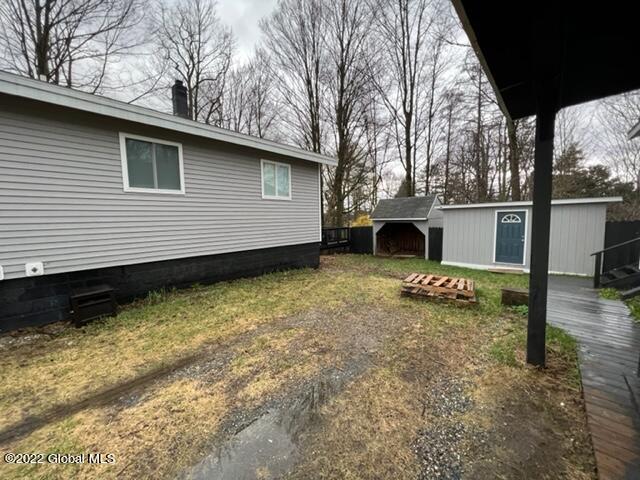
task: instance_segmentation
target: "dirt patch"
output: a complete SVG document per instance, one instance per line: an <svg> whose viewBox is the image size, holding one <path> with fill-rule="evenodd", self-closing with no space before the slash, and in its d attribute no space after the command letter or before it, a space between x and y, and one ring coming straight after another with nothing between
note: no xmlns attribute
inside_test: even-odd
<svg viewBox="0 0 640 480"><path fill-rule="evenodd" d="M487 372L477 379L473 395L475 407L469 411L465 420L467 424L483 431L484 438L481 443L468 438L466 445L467 450L464 460L467 466L467 478L546 478L595 479L595 466L581 398L573 389L561 384L552 384L544 380L545 373L532 369L516 373L507 367Z"/></svg>

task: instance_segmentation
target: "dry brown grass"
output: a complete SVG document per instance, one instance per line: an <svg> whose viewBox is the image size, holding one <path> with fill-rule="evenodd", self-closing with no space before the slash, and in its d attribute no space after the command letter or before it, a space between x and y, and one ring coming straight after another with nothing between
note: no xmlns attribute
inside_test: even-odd
<svg viewBox="0 0 640 480"><path fill-rule="evenodd" d="M484 432L497 432L493 440L496 450L478 452L474 461L488 455L496 461L477 471L504 478L518 478L519 470L535 469L537 457L512 449L513 440L503 432L504 419L519 427L513 431L536 438L539 432L552 432L558 454L550 472L578 479L588 470L590 453L584 443L584 419L575 387L570 387L572 358L558 355L563 360L547 373L530 370L521 364L522 338L505 331L512 319L498 304L499 286L522 282L522 277L466 272L480 283L480 307L463 310L450 305L424 303L399 297L399 277L416 269L440 272L434 264L346 256L334 258L319 271L289 272L166 294L126 308L117 318L0 353L4 368L0 374L2 421L5 426L57 404L77 401L96 391L198 352L202 354L191 366L142 386L105 405L96 405L55 421L1 447L3 451L90 452L114 453L119 463L111 466L0 466L0 478L172 478L212 451L233 432L228 429L239 418L300 392L330 370L354 369L349 381L318 409L318 421L299 435L303 456L290 475L297 478L415 478L420 468L411 446L419 431L433 419L424 402L433 383L451 377L470 379L476 407L463 418ZM499 353L515 359L513 365L499 362L493 350L497 341ZM544 453L545 445L532 442L531 449ZM573 444L561 431L573 432ZM560 401L570 406L556 411ZM266 467L256 474L269 475Z"/></svg>
<svg viewBox="0 0 640 480"><path fill-rule="evenodd" d="M155 478L158 472L168 473L175 472L176 467L194 460L216 429L229 408L224 386L219 384L209 385L193 380L179 379L150 391L140 400L126 408L97 408L84 411L62 421L49 425L26 438L9 446L5 451L24 452L67 452L71 453L92 452L113 453L117 461L116 465L38 465L31 468L4 465L3 478L29 478L41 475L48 478Z"/></svg>
<svg viewBox="0 0 640 480"><path fill-rule="evenodd" d="M232 361L223 372L214 372L216 379L212 381L205 376L197 380L182 378L159 384L128 403L89 409L61 422L50 425L7 447L11 451L43 451L60 448L64 451L113 453L119 461L116 466L42 466L33 470L20 467L7 467L3 474L7 479L44 471L53 478L97 478L141 478L170 477L205 453L218 432L220 421L233 410L255 408L261 401L316 372L324 363L322 358L314 357L310 345L311 341L302 329L286 329L250 339L246 345L237 347ZM57 447L51 445L59 445L62 438L68 443Z"/></svg>
<svg viewBox="0 0 640 480"><path fill-rule="evenodd" d="M2 465L2 478L21 478L44 473L52 478L169 478L208 452L212 439L218 435L221 420L235 411L255 409L265 399L311 376L331 362L331 341L324 342L300 328L285 328L248 338L247 342L233 349L232 359L223 371L214 371L209 374L199 375L197 379L183 378L159 382L150 389L110 406L88 409L65 420L48 425L22 440L6 445L3 451L38 451L95 452L113 453L119 463L113 466L39 465L34 468Z"/></svg>
<svg viewBox="0 0 640 480"><path fill-rule="evenodd" d="M292 328L256 337L248 347L240 349L231 366L231 374L241 379L248 379L242 387L237 391L237 399L245 405L253 405L277 391L283 389L285 385L290 384L300 379L309 378L328 366L332 360L327 354L330 350L330 339L321 338L324 348L318 350L318 341L311 337L308 333L299 328Z"/></svg>
<svg viewBox="0 0 640 480"><path fill-rule="evenodd" d="M4 414L0 420L0 429L33 415L37 415L54 405L71 402L112 385L134 378L162 365L169 365L186 355L191 355L209 345L216 345L268 323L318 307L330 310L356 298L364 302L375 293L374 285L357 285L352 274L333 276L325 272L304 270L268 275L261 277L168 293L127 307L118 316L77 330L71 328L52 338L43 338L33 343L0 352L0 361L4 367L0 370L0 407Z"/></svg>

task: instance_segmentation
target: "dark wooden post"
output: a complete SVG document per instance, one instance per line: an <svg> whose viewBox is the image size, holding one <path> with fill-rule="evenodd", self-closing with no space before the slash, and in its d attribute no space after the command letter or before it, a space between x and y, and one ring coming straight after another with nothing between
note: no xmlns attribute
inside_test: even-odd
<svg viewBox="0 0 640 480"><path fill-rule="evenodd" d="M594 286L594 288L599 288L600 286L600 279L602 267L602 252L598 252L595 256L595 267L593 280Z"/></svg>
<svg viewBox="0 0 640 480"><path fill-rule="evenodd" d="M527 340L527 362L536 366L545 366L545 347L548 271L549 243L552 185L553 143L554 139L554 126L556 110L551 88L548 93L539 104L536 122L533 201L532 214L532 232L530 266L530 285Z"/></svg>

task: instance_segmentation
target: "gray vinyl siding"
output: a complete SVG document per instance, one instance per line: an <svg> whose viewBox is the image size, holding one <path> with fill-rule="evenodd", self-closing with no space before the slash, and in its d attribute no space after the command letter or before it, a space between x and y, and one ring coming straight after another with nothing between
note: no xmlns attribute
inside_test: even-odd
<svg viewBox="0 0 640 480"><path fill-rule="evenodd" d="M550 271L557 273L574 273L592 276L594 271L595 260L590 253L604 249L607 204L579 204L556 206L552 207L550 250Z"/></svg>
<svg viewBox="0 0 640 480"><path fill-rule="evenodd" d="M43 261L47 274L305 243L319 242L319 168L317 164L174 133L61 109L3 99L0 109L0 264L4 269L6 279L23 277L25 261ZM182 143L186 195L123 192L119 131ZM292 200L265 200L261 193L261 158L291 164Z"/></svg>
<svg viewBox="0 0 640 480"><path fill-rule="evenodd" d="M500 267L529 268L531 237L531 207L498 208L484 207L444 211L443 252L443 261L465 264L481 268ZM551 217L549 271L555 273L593 275L594 259L590 254L604 247L604 238L606 218L606 204L574 204L572 205L552 205ZM495 217L497 210L527 210L525 257L525 265L494 263Z"/></svg>

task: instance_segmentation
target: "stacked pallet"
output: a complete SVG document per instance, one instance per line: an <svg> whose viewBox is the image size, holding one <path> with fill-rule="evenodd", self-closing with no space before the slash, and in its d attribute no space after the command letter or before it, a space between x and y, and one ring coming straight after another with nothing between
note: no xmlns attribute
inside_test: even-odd
<svg viewBox="0 0 640 480"><path fill-rule="evenodd" d="M475 305L477 301L475 293L474 282L468 279L428 274L413 273L404 279L401 292L402 296L407 296L430 300L443 300L453 302L462 305Z"/></svg>

